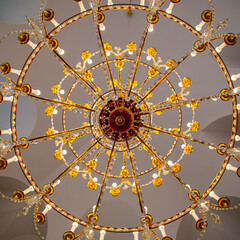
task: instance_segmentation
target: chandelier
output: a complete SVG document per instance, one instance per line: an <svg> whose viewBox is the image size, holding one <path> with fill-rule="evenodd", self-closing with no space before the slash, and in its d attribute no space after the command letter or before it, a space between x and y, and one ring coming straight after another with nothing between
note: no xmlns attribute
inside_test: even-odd
<svg viewBox="0 0 240 240"><path fill-rule="evenodd" d="M29 185L27 189L16 189L12 196L8 196L0 189L2 197L17 203L24 202L25 206L19 214L27 215L30 208L34 208L34 226L40 238L45 239L40 229L51 213L64 220L66 228L55 234L57 239L71 240L76 239L114 239L114 234L122 234L122 239L172 240L167 228L170 224L187 216L191 215L201 240L208 227L208 222L221 223L218 211L237 209L240 205L231 204L229 198L218 194L217 190L225 173L229 171L240 177L240 149L234 145L240 138L237 134L238 116L240 105L236 102L240 92L240 86L236 82L240 75L236 73L231 76L219 53L232 46L238 41L238 35L233 33L222 34L218 31L228 25L228 19L216 24L214 5L209 1L209 8L199 13L199 23L194 27L171 12L180 7L181 0L139 0L135 2L83 0L68 1L69 8L65 8L61 17L51 8L44 9L44 0L41 5L38 21L26 16L30 29L14 31L4 36L0 43L4 46L5 42L15 37L15 41L24 53L16 66L5 58L1 64L0 103L11 102L10 114L11 120L9 129L1 129L0 150L0 168L5 174L12 164L18 164ZM200 131L201 119L207 119L215 109L228 109L232 116L231 129L228 142L209 142ZM18 124L18 114L29 109L18 109L20 100L27 98L36 103L38 114L38 125L30 136L18 136L22 126ZM119 215L112 214L108 220L101 220L107 210L101 211L101 207L107 198L118 208L120 201L134 202L132 206L139 209L138 217L134 222L128 223L128 213L123 209L119 209ZM213 68L218 70L219 85L212 87L209 77ZM119 27L122 18L131 20L134 16L138 17L139 24ZM134 40L128 37L137 29L142 31ZM200 61L204 63L207 69L194 70ZM117 218L127 219L122 226L115 224ZM189 42L188 50L181 47L181 41ZM69 9L75 9L76 13L70 16L65 16ZM161 40L168 37L169 44L165 46L161 45ZM187 38L181 39L177 29L181 29ZM123 35L127 27L132 29L127 36ZM196 157L202 156L201 163L195 161ZM172 45L172 36L175 36L176 44ZM54 168L53 175L48 172L50 167ZM215 173L207 166L214 166ZM91 46L93 34L95 45ZM80 197L74 200L77 191ZM170 26L176 31L171 34ZM203 179L209 172L210 178ZM35 119L31 112L29 118ZM11 140L4 136L11 135Z"/></svg>

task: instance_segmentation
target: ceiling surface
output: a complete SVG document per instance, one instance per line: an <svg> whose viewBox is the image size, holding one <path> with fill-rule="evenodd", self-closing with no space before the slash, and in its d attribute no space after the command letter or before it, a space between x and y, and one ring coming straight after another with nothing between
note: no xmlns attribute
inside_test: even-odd
<svg viewBox="0 0 240 240"><path fill-rule="evenodd" d="M208 49L202 53L193 58L189 57L176 69L181 78L188 77L192 80L188 99L210 96L220 92L224 88L228 88L227 82L213 55ZM161 16L153 32L148 34L144 48L144 52L150 47L155 47L164 64L169 59L178 60L187 53L198 39L195 35L175 22ZM200 131L191 133L193 137L217 145L221 143L229 144L232 128L232 101L210 101L199 104L194 117L200 124ZM152 183L142 189L144 202L155 222L168 218L188 207L191 203L185 190L170 173L163 177L163 186L155 187ZM179 175L186 183L199 190L201 194L209 187L221 167L225 156L221 156L204 145L192 143L194 150L192 154L184 156L180 163L182 168ZM96 203L100 187L93 191L87 188L87 182L80 173L75 179L65 175L50 198L56 204L75 216L85 220L87 215ZM134 42L138 45L146 24L147 12L134 10L130 17L126 10L104 11L106 30L102 32L103 41L125 49L128 42ZM133 227L141 225L141 214L136 196L129 187L126 191L122 189L119 197L112 197L107 189L104 193L98 215L99 219L98 224L117 227ZM93 53L99 50L92 15L75 22L63 29L55 36L65 53L63 57L75 69L78 62L82 61L81 54L85 49ZM59 161L54 158L54 152L57 148L54 141L43 141L20 151L25 163L33 179L40 188L51 181L66 167L63 161ZM60 82L65 75L61 64L48 49L45 45L33 61L26 75L24 82L41 91L41 96L52 99L58 98L51 90L51 86ZM51 127L51 118L45 114L46 104L20 95L17 112L17 136L30 138L44 135L47 129ZM37 19L41 1L14 0L8 1L1 0L0 21L1 37L11 31L30 28L21 17L25 15ZM31 224L32 212L26 217L22 216L15 220L14 216L22 209L5 200L1 200L0 218L4 225L0 230L0 239L7 240L38 239ZM224 239L235 240L239 239L240 230L237 224L240 220L238 209L234 212L226 211L218 213L222 220L222 225L214 225L210 216L208 230L203 239L220 240ZM229 17L229 26L225 29L220 30L220 33L239 33L240 11L240 0L213 0L216 13L216 21L215 25ZM18 45L16 33L0 44L1 62L9 61L14 68L21 69L32 50L28 45ZM192 26L199 24L202 11L210 8L208 0L183 0L174 7L173 14L187 22ZM0 172L0 190L10 196L15 189L25 189L29 184L20 168L18 163L10 164L7 169ZM40 226L40 230L47 240L62 239L62 234L71 228L71 221L52 209L47 215L47 222ZM177 240L196 240L200 233L195 229L193 218L189 215L165 226L168 235ZM220 196L228 196L233 204L239 202L240 194L239 190L240 182L236 174L227 170L213 191ZM56 19L59 24L80 12L76 1L58 0L47 0L45 6L54 10ZM230 75L240 73L240 40L236 45L224 48L220 55L227 66ZM162 115L154 115L152 121L163 128L175 128L179 126L179 108L164 111ZM175 138L164 134L152 134L151 143L162 156L166 155L171 147ZM139 172L152 168L151 158L146 151L135 148L134 151ZM66 129L81 127L83 122L88 122L89 118L72 111L66 111ZM11 102L3 102L0 106L0 129L10 129ZM174 92L165 81L152 96L151 101L155 104L164 101ZM88 103L93 99L77 84L69 97L75 103L84 104ZM72 145L79 156L91 145L92 133L76 140ZM102 67L93 70L94 82L106 93L107 89ZM192 121L193 114L190 108L182 107L182 130L187 129L187 123ZM133 239L132 233L106 233L105 240ZM55 129L63 131L63 111L59 107L58 114L53 117ZM176 163L182 152L180 139L175 149L167 159ZM98 169L104 173L108 159L106 151L98 157ZM62 85L65 91L63 98L67 98L67 94L76 80L69 75ZM148 68L140 66L136 76L139 88L146 76ZM112 175L118 175L123 164L120 152L111 171ZM152 174L158 172L154 169L139 178L142 185L152 181ZM176 91L180 93L177 74L171 74L168 79ZM122 76L123 83L127 82L131 64L126 60ZM69 147L65 145L67 163L72 163L76 158ZM99 54L92 58L93 62L88 68L101 61ZM93 175L101 183L103 176L94 171ZM116 68L111 64L114 78L119 77ZM111 178L108 183L110 187L114 181L120 184L120 179ZM231 157L230 163L238 168L239 163ZM48 21L45 26L50 31L55 27ZM212 43L215 48L223 41L219 39ZM153 78L146 86L146 90L157 80ZM150 64L143 53L141 61ZM168 0L161 9L165 11L169 4ZM126 54L126 59L133 59L135 55ZM12 74L13 81L17 81L16 75ZM99 231L95 231L97 240L99 237ZM83 0L85 7L89 8L87 2ZM122 0L116 3L130 3ZM132 4L138 4L138 1L133 0ZM79 226L77 233L84 228ZM237 141L234 147L240 147ZM8 157L14 156L13 151ZM156 233L161 236L157 228ZM5 81L2 76L0 81ZM91 155L86 161L91 160ZM33 43L39 43L33 39ZM11 138L4 135L3 138ZM131 164L127 162L129 169ZM10 234L13 230L16 234Z"/></svg>

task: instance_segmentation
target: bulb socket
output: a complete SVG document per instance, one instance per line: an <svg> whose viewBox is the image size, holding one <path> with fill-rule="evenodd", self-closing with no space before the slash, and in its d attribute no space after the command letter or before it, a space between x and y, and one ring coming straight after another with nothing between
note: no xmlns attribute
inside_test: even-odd
<svg viewBox="0 0 240 240"><path fill-rule="evenodd" d="M52 186L50 187L45 191L45 195L49 196L53 194L54 192L54 187ZM45 185L44 184L43 189L45 189L47 185Z"/></svg>
<svg viewBox="0 0 240 240"><path fill-rule="evenodd" d="M237 170L237 172L236 172L238 177L240 177L240 166Z"/></svg>
<svg viewBox="0 0 240 240"><path fill-rule="evenodd" d="M222 89L220 93L224 95L221 95L220 97L223 101L227 101L231 99L231 95L228 94L229 90L227 89L223 89L223 91Z"/></svg>
<svg viewBox="0 0 240 240"><path fill-rule="evenodd" d="M7 168L8 164L7 160L5 158L1 158L3 159L0 159L0 170L3 170Z"/></svg>
<svg viewBox="0 0 240 240"><path fill-rule="evenodd" d="M75 238L75 234L71 231L66 231L63 235L63 240L74 240Z"/></svg>
<svg viewBox="0 0 240 240"><path fill-rule="evenodd" d="M23 200L25 197L25 195L23 191L19 189L17 190L13 193L13 198L17 200Z"/></svg>
<svg viewBox="0 0 240 240"><path fill-rule="evenodd" d="M97 15L99 24L103 23L105 19L105 15L101 12L97 12Z"/></svg>
<svg viewBox="0 0 240 240"><path fill-rule="evenodd" d="M166 236L161 239L163 240L173 240L171 237L167 236Z"/></svg>
<svg viewBox="0 0 240 240"><path fill-rule="evenodd" d="M199 219L196 223L196 228L198 231L202 231L202 230L207 228L208 224L208 222L206 221L203 220L205 219Z"/></svg>
<svg viewBox="0 0 240 240"><path fill-rule="evenodd" d="M93 217L94 213L93 215L93 212L89 212L91 213L88 213L87 218L86 216L88 223L92 223ZM99 218L97 214L96 213L96 217L94 222L93 223L96 223L97 222Z"/></svg>
<svg viewBox="0 0 240 240"><path fill-rule="evenodd" d="M51 46L52 46L53 50L57 49L58 45L59 45L57 40L55 39L49 39L48 41Z"/></svg>
<svg viewBox="0 0 240 240"><path fill-rule="evenodd" d="M2 93L0 91L0 104L3 102L4 98Z"/></svg>
<svg viewBox="0 0 240 240"><path fill-rule="evenodd" d="M21 144L19 147L22 149L24 149L28 148L29 144L27 143L25 144ZM18 140L21 141L27 140L27 138L23 137Z"/></svg>
<svg viewBox="0 0 240 240"><path fill-rule="evenodd" d="M150 20L151 13L150 15L150 12L147 16L147 21L151 23L152 24L154 24L158 22L159 21L159 17L157 13L153 15L152 14L152 19Z"/></svg>
<svg viewBox="0 0 240 240"><path fill-rule="evenodd" d="M1 70L3 74L8 75L6 74L10 73L11 69L11 65L7 62L5 62L1 64Z"/></svg>
<svg viewBox="0 0 240 240"><path fill-rule="evenodd" d="M43 213L39 212L38 212L35 217L35 220L36 224L40 225L44 223L46 221L46 217Z"/></svg>
<svg viewBox="0 0 240 240"><path fill-rule="evenodd" d="M150 226L151 225L153 221L153 217L149 214L146 214L145 221L147 226ZM141 218L142 225L144 222L144 218Z"/></svg>
<svg viewBox="0 0 240 240"><path fill-rule="evenodd" d="M222 208L228 208L230 205L230 200L226 197L222 197L220 198L219 198L218 202L218 206Z"/></svg>
<svg viewBox="0 0 240 240"><path fill-rule="evenodd" d="M206 48L206 44L202 44L198 46L195 50L198 52L203 52ZM194 46L197 46L200 42L200 40L199 40L195 42Z"/></svg>
<svg viewBox="0 0 240 240"><path fill-rule="evenodd" d="M202 12L201 17L204 22L211 22L212 18L212 11L210 10L206 10Z"/></svg>
<svg viewBox="0 0 240 240"><path fill-rule="evenodd" d="M29 33L24 32L20 34L19 33L18 39L19 43L23 45L27 44L30 38L29 35Z"/></svg>
<svg viewBox="0 0 240 240"><path fill-rule="evenodd" d="M217 152L217 153L221 155L225 155L226 153L226 151L228 147L225 143L221 143L218 145Z"/></svg>
<svg viewBox="0 0 240 240"><path fill-rule="evenodd" d="M229 46L232 46L236 44L237 40L237 37L232 33L227 34L224 38L224 42Z"/></svg>
<svg viewBox="0 0 240 240"><path fill-rule="evenodd" d="M51 21L54 17L54 11L51 9L47 9L43 11L42 15L44 20L47 21Z"/></svg>

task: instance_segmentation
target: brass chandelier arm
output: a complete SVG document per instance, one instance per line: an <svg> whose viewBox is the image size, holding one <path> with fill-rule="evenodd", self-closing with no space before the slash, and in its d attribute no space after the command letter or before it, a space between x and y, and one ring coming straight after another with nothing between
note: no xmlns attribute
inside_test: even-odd
<svg viewBox="0 0 240 240"><path fill-rule="evenodd" d="M106 54L106 51L105 50L102 36L99 25L95 26L97 27L97 31L99 38L99 39L101 46L102 52L103 52L107 67L110 77L113 87L113 89L116 96L117 92L116 94L116 89L115 87L112 73L109 63L108 58Z"/></svg>
<svg viewBox="0 0 240 240"><path fill-rule="evenodd" d="M165 134L169 135L173 137L180 138L191 141L197 143L208 146L209 147L217 148L219 147L215 145L210 143L205 142L205 141L193 138L184 134L173 132L162 129L158 127L158 128L145 125L144 123L143 126L143 127L156 131L158 131Z"/></svg>
<svg viewBox="0 0 240 240"><path fill-rule="evenodd" d="M129 91L128 96L131 94L133 85L136 75L140 61L146 39L148 34L148 30L150 25L150 22L147 22L143 33L140 42L137 52L137 54L134 60L134 62L129 76L128 81L130 81Z"/></svg>
<svg viewBox="0 0 240 240"><path fill-rule="evenodd" d="M35 99L44 101L56 104L59 104L59 106L63 106L67 108L68 107L72 107L70 108L74 107L89 111L95 112L95 110L84 106L80 104L75 103L71 104L73 103L64 102L57 100L47 98L31 94L27 94L32 98L36 98Z"/></svg>
<svg viewBox="0 0 240 240"><path fill-rule="evenodd" d="M106 183L108 179L108 175L110 174L111 169L114 162L112 159L113 159L113 155L115 147L116 140L115 142L114 140L113 144L109 158L107 163L105 172L103 178L102 185L101 183L101 188L99 192L98 197L96 204L96 206L93 212L93 219L95 218L98 212L99 207L102 196L104 191L103 191L105 187ZM92 222L91 223L92 225Z"/></svg>
<svg viewBox="0 0 240 240"><path fill-rule="evenodd" d="M148 96L150 94L166 79L174 70L176 70L179 65L186 60L189 55L190 57L190 55L194 50L194 48L193 48L185 54L177 63L176 61L176 64L171 67L173 68L168 69L165 74L156 85L149 90L146 95L142 98L141 99L139 102L140 103L145 100Z"/></svg>
<svg viewBox="0 0 240 240"><path fill-rule="evenodd" d="M98 19L97 8L98 10L97 2L93 2L95 1L93 0L92 3L93 19L96 31L98 46L99 44L100 55L101 53L102 61L104 61L105 60L107 67L111 82L113 87L114 93L116 96L117 94L116 89L115 87L112 72L109 63L105 48L104 49L104 44L100 28ZM106 77L107 84L109 83L108 76L108 75L105 69L105 67L103 64L105 79Z"/></svg>
<svg viewBox="0 0 240 240"><path fill-rule="evenodd" d="M52 134L48 135L45 135L33 138L27 139L27 141L32 142L36 142L37 140L50 139L50 140L56 138L54 137L58 137L66 134L71 133L82 130L89 127L93 127L91 126L83 126L85 127L81 127L68 130L59 132L57 133Z"/></svg>
<svg viewBox="0 0 240 240"><path fill-rule="evenodd" d="M131 165L132 173L133 175L136 188L137 195L140 208L141 214L145 217L146 214L145 213L144 205L142 197L141 187L138 183L136 172L135 170L133 161L129 145L128 141L126 141L127 151L128 149L130 163Z"/></svg>
<svg viewBox="0 0 240 240"><path fill-rule="evenodd" d="M149 76L147 76L141 85L137 92L137 94L134 99L134 102L136 100L137 96L138 95L139 95L141 91L149 79Z"/></svg>
<svg viewBox="0 0 240 240"><path fill-rule="evenodd" d="M119 68L118 69L118 77L119 83L120 95L122 95L122 85L121 72Z"/></svg>
<svg viewBox="0 0 240 240"><path fill-rule="evenodd" d="M76 163L81 162L82 162L82 159L81 158L85 155L100 142L101 138L98 139L86 150L77 158L66 168L53 180L50 183L50 185L53 185L55 183L69 171Z"/></svg>
<svg viewBox="0 0 240 240"><path fill-rule="evenodd" d="M104 100L102 96L97 94L97 89L96 89L83 78L69 63L55 50L52 50L53 52L64 65L65 66L74 74L77 80L79 80L79 79L85 83L94 93L95 94L103 100Z"/></svg>
<svg viewBox="0 0 240 240"><path fill-rule="evenodd" d="M136 136L141 143L141 144L147 148L148 152L152 154L155 157L162 163L163 163L166 168L173 176L183 187L186 191L192 195L197 202L199 202L200 199L187 185L178 175L178 174L173 171L173 170L169 165L166 160L160 158L158 154L146 143L144 141L138 134Z"/></svg>
<svg viewBox="0 0 240 240"><path fill-rule="evenodd" d="M156 109L155 108L155 112L162 111L170 109L179 107L188 105L189 104L191 105L192 104L201 102L206 101L212 99L216 99L220 97L225 95L227 93L223 94L225 93L219 93L217 94L205 97L192 99L176 103L171 103L163 104L165 105L160 108Z"/></svg>

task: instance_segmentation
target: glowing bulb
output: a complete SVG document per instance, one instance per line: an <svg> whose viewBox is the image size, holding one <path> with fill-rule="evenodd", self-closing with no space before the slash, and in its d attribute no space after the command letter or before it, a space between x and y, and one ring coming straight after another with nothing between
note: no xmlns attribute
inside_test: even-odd
<svg viewBox="0 0 240 240"><path fill-rule="evenodd" d="M66 92L64 91L66 90L62 89L58 92L62 95Z"/></svg>
<svg viewBox="0 0 240 240"><path fill-rule="evenodd" d="M197 31L200 31L201 29L198 24L195 28Z"/></svg>
<svg viewBox="0 0 240 240"><path fill-rule="evenodd" d="M150 55L149 55L145 58L149 61L152 59Z"/></svg>
<svg viewBox="0 0 240 240"><path fill-rule="evenodd" d="M92 64L93 60L92 62L92 59L89 58L88 60L88 64Z"/></svg>
<svg viewBox="0 0 240 240"><path fill-rule="evenodd" d="M113 182L115 183L112 183L112 187L115 188L117 187L117 183Z"/></svg>
<svg viewBox="0 0 240 240"><path fill-rule="evenodd" d="M95 183L99 180L95 177L94 176L93 180Z"/></svg>
<svg viewBox="0 0 240 240"><path fill-rule="evenodd" d="M155 173L152 175L153 179L155 179L159 176Z"/></svg>
<svg viewBox="0 0 240 240"><path fill-rule="evenodd" d="M109 56L111 55L111 52L110 51L106 51L106 55Z"/></svg>
<svg viewBox="0 0 240 240"><path fill-rule="evenodd" d="M133 53L133 51L128 51L129 55L132 55Z"/></svg>
<svg viewBox="0 0 240 240"><path fill-rule="evenodd" d="M66 155L67 154L67 150L62 150L63 155Z"/></svg>
<svg viewBox="0 0 240 240"><path fill-rule="evenodd" d="M219 47L216 47L216 51L219 53L222 51Z"/></svg>
<svg viewBox="0 0 240 240"><path fill-rule="evenodd" d="M153 29L153 25L152 23L149 27L148 31L151 32L153 32L154 28Z"/></svg>
<svg viewBox="0 0 240 240"><path fill-rule="evenodd" d="M102 22L100 25L100 29L101 31L105 31L105 29L106 29L104 24Z"/></svg>
<svg viewBox="0 0 240 240"><path fill-rule="evenodd" d="M182 82L179 82L178 85L179 87L183 87L183 86Z"/></svg>
<svg viewBox="0 0 240 240"><path fill-rule="evenodd" d="M196 51L193 51L191 54L192 57L195 57L197 53Z"/></svg>
<svg viewBox="0 0 240 240"><path fill-rule="evenodd" d="M53 111L53 115L54 113L55 115L58 114L58 110L56 109L54 109Z"/></svg>

